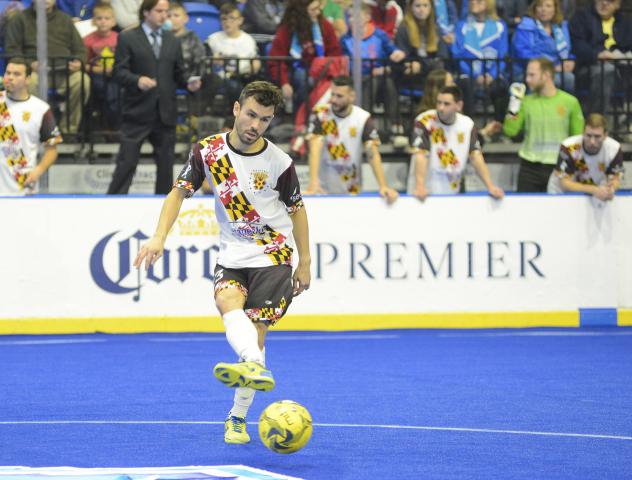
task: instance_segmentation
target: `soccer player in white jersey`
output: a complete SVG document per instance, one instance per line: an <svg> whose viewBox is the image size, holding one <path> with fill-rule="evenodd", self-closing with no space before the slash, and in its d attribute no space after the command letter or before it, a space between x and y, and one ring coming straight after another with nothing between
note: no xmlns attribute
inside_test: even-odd
<svg viewBox="0 0 632 480"><path fill-rule="evenodd" d="M438 194L455 194L461 192L464 170L469 160L492 197L500 200L504 195L504 190L493 184L477 138L477 130L472 119L460 113L462 106L462 93L458 86L444 86L437 96L436 109L421 113L415 120L415 127L413 143L413 153L409 175L407 192L414 195L422 201L426 199L429 193Z"/></svg>
<svg viewBox="0 0 632 480"><path fill-rule="evenodd" d="M262 136L273 118L276 109L282 105L283 99L280 89L269 82L257 81L246 85L233 108L235 119L232 131L208 136L192 147L189 158L164 203L155 234L140 250L134 264L139 269L144 260L146 270L161 257L166 237L177 217L183 200L199 189L206 177L214 192L216 216L220 225L220 246L214 281L215 303L222 316L228 341L239 359L239 363L218 363L214 369L215 376L226 385L236 388L233 406L225 423L225 442L239 444L250 442L245 420L256 390L270 391L275 385L271 372L265 368L264 342L268 329L284 315L293 297L309 288L311 276L307 218L295 169L290 157ZM293 276L292 271L294 246L298 252L299 258Z"/></svg>
<svg viewBox="0 0 632 480"><path fill-rule="evenodd" d="M31 66L23 59L15 57L9 60L3 79L5 91L0 91L0 195L18 196L37 192L39 179L57 159L56 145L63 140L50 107L46 102L29 94L28 88L31 75ZM37 158L39 149L43 144L43 153L39 162Z"/></svg>
<svg viewBox="0 0 632 480"><path fill-rule="evenodd" d="M338 76L333 79L329 104L318 104L314 108L308 136L309 142L309 163L310 181L305 193L312 194L358 194L361 190L361 164L364 151L371 166L379 187L379 193L388 203L392 203L398 198L398 193L387 185L384 175L380 153L378 149L380 139L370 113L353 104L355 97L352 78L345 76Z"/></svg>
<svg viewBox="0 0 632 480"><path fill-rule="evenodd" d="M570 137L562 142L556 167L551 175L547 189L549 193L561 193L562 191L586 193L602 201L611 201L619 187L624 171L622 150L620 143L607 135L607 122L603 115L594 113L588 116L583 134Z"/></svg>

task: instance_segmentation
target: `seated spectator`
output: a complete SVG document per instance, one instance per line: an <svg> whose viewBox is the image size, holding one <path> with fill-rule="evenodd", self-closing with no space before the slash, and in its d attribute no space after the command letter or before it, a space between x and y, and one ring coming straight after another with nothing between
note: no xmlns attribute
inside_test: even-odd
<svg viewBox="0 0 632 480"><path fill-rule="evenodd" d="M369 5L363 4L361 11L361 18L363 30L363 38L361 46L361 53L362 59L370 59L362 62L363 89L365 93L362 97L362 108L371 112L378 101L383 101L386 120L390 128L390 134L394 137L402 137L405 142L404 131L398 109L399 96L393 79L390 73L390 67L385 63L385 59L397 63L401 62L407 56L403 51L397 48L384 31L374 25L371 19L371 11ZM352 22L352 29L341 40L344 54L353 59L353 35L354 25ZM401 142L402 138L393 138L395 144Z"/></svg>
<svg viewBox="0 0 632 480"><path fill-rule="evenodd" d="M295 59L289 64L283 61L270 61L268 69L271 79L276 83L280 85L286 102L293 102L294 111L299 104L306 100L308 92L308 68L315 57L338 56L342 54L341 47L332 25L322 17L319 0L289 0L285 13L273 41L269 54L270 56L289 57Z"/></svg>
<svg viewBox="0 0 632 480"><path fill-rule="evenodd" d="M57 0L57 7L63 12L69 15L75 22L83 20L87 20L93 17L93 10L98 0Z"/></svg>
<svg viewBox="0 0 632 480"><path fill-rule="evenodd" d="M457 8L454 0L433 0L433 7L436 24L438 28L442 40L448 45L452 44L454 40L454 34L455 26L458 20ZM407 6L410 7L410 2Z"/></svg>
<svg viewBox="0 0 632 480"><path fill-rule="evenodd" d="M244 20L238 7L231 3L225 3L220 10L220 15L222 31L211 34L208 38L207 43L212 53L214 60L214 72L223 79L229 106L231 110L234 103L239 97L241 91L246 84L253 80L254 76L260 71L261 63L258 58L258 52L256 43L252 36L240 29ZM236 58L242 58L247 60L236 60Z"/></svg>
<svg viewBox="0 0 632 480"><path fill-rule="evenodd" d="M248 0L245 5L243 12L244 20L243 30L251 34L261 35L262 34L270 37L274 36L280 24L284 14L286 6L286 2L282 0Z"/></svg>
<svg viewBox="0 0 632 480"><path fill-rule="evenodd" d="M371 20L375 26L385 32L391 40L394 38L397 28L403 19L403 13L401 8L395 0L364 0L364 4L369 5L370 7Z"/></svg>
<svg viewBox="0 0 632 480"><path fill-rule="evenodd" d="M115 13L116 24L120 30L125 30L139 24L139 11L142 1L143 0L110 0Z"/></svg>
<svg viewBox="0 0 632 480"><path fill-rule="evenodd" d="M423 90L423 95L417 110L419 114L428 110L433 110L436 106L436 99L439 92L444 86L451 86L455 85L453 77L449 72L443 69L435 69L430 72L426 78Z"/></svg>
<svg viewBox="0 0 632 480"><path fill-rule="evenodd" d="M398 87L413 88L418 88L423 85L428 74L435 69L443 67L443 59L447 57L447 49L445 45L440 39L435 17L434 5L432 0L413 0L407 6L403 21L399 28L395 37L395 45L406 54L406 60L393 69L396 75L395 80Z"/></svg>
<svg viewBox="0 0 632 480"><path fill-rule="evenodd" d="M622 150L621 145L607 135L607 123L605 117L600 114L590 114L587 119L583 134L568 138L562 142L556 167L549 180L548 193L577 192L589 194L602 201L608 201L613 199L620 185L624 171Z"/></svg>
<svg viewBox="0 0 632 480"><path fill-rule="evenodd" d="M49 86L56 88L57 92L63 95L67 94L68 100L69 117L61 123L62 128L67 127L66 131L73 134L77 133L81 119L83 104L89 99L90 83L89 76L83 73L83 64L86 60L86 50L82 40L70 17L56 8L55 0L47 0L47 38L50 72L48 80ZM5 48L8 57L23 57L32 62L33 72L29 86L30 92L35 95L38 91L37 61L37 34L35 4L15 15L8 23L5 40Z"/></svg>
<svg viewBox="0 0 632 480"><path fill-rule="evenodd" d="M459 62L460 76L457 83L461 86L464 95L466 115L472 116L476 96L490 96L493 104L495 120L499 121L503 119L508 99L507 86L505 79L505 63L502 59L506 58L508 51L508 35L506 23L499 19L496 12L494 0L469 0L469 14L467 18L458 22L455 35L455 42L451 45L452 54Z"/></svg>
<svg viewBox="0 0 632 480"><path fill-rule="evenodd" d="M324 0L322 4L322 16L329 21L333 26L337 36L340 37L347 33L348 29L343 9L339 2L335 0Z"/></svg>
<svg viewBox="0 0 632 480"><path fill-rule="evenodd" d="M545 57L554 62L556 71L555 82L556 86L571 93L574 92L575 78L573 72L575 65L574 56L571 52L571 42L567 23L563 18L560 6L559 0L535 0L528 9L528 15L524 17L518 26L512 40L513 57L517 59L514 64L514 75L518 80L522 80L526 66L529 60L533 58Z"/></svg>
<svg viewBox="0 0 632 480"><path fill-rule="evenodd" d="M590 92L589 110L595 112L604 112L608 106L610 95L614 88L617 70L612 60L619 58L632 50L632 23L620 10L620 0L594 0L594 6L577 11L570 22L569 27L573 51L576 56L579 68L578 73L589 76Z"/></svg>
<svg viewBox="0 0 632 480"><path fill-rule="evenodd" d="M87 52L87 70L91 72L93 104L99 106L104 115L104 119L107 126L113 129L117 128L120 107L119 103L118 86L110 80L114 63L114 55L118 40L118 33L113 31L115 25L114 14L111 4L103 2L94 6L92 20L97 30L83 39Z"/></svg>

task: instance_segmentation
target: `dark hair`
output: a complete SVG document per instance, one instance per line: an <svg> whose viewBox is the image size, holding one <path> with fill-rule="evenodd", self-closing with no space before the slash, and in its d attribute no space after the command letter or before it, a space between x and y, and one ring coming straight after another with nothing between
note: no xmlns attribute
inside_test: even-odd
<svg viewBox="0 0 632 480"><path fill-rule="evenodd" d="M225 2L221 7L219 11L220 12L220 16L224 15L228 15L235 11L237 11L241 17L241 12L236 4L232 2Z"/></svg>
<svg viewBox="0 0 632 480"><path fill-rule="evenodd" d="M353 79L349 76L345 75L339 75L341 76L337 76L332 79L332 83L336 86L341 87L348 87L352 89L354 89Z"/></svg>
<svg viewBox="0 0 632 480"><path fill-rule="evenodd" d="M7 64L24 65L26 69L26 76L30 76L32 73L32 68L30 62L28 62L22 57L11 57L7 63Z"/></svg>
<svg viewBox="0 0 632 480"><path fill-rule="evenodd" d="M139 19L141 24L145 21L144 12L148 12L154 8L160 0L143 0L139 8Z"/></svg>
<svg viewBox="0 0 632 480"><path fill-rule="evenodd" d="M463 97L462 91L458 86L454 85L449 85L451 86L445 86L443 87L439 90L439 94L448 94L452 95L455 102L459 102L462 101Z"/></svg>
<svg viewBox="0 0 632 480"><path fill-rule="evenodd" d="M290 35L296 33L300 45L313 40L312 35L312 24L308 14L308 6L315 0L288 0L284 14L279 25L285 25L289 31ZM319 16L318 22L322 29L322 12Z"/></svg>
<svg viewBox="0 0 632 480"><path fill-rule="evenodd" d="M531 59L531 62L536 62L539 64L541 72L548 72L553 80L555 76L555 66L553 62L549 59L544 57L537 58Z"/></svg>
<svg viewBox="0 0 632 480"><path fill-rule="evenodd" d="M242 107L248 98L253 97L257 103L265 107L274 106L275 112L283 103L283 96L279 87L267 81L255 81L246 85L241 92L238 102Z"/></svg>

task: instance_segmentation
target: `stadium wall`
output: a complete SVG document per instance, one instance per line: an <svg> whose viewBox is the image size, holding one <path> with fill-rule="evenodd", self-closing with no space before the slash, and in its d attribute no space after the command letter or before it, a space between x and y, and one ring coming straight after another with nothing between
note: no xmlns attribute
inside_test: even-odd
<svg viewBox="0 0 632 480"><path fill-rule="evenodd" d="M433 196L423 204L406 195L390 207L373 194L356 197L307 197L312 249L312 285L308 292L296 298L278 328L285 330L355 330L393 328L468 328L609 325L632 325L632 195L623 193L607 205L582 195L509 195L499 203L484 195ZM0 236L0 334L163 331L222 331L222 326L212 301L212 272L218 247L217 228L212 198L197 195L186 202L167 242L165 255L149 273L135 271L131 264L142 241L153 233L163 199L158 197L55 196L31 198L0 198L0 210L4 234Z"/></svg>

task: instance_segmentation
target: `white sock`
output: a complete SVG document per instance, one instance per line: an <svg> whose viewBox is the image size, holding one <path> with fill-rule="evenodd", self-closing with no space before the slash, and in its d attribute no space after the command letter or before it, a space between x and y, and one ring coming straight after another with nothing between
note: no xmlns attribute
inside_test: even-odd
<svg viewBox="0 0 632 480"><path fill-rule="evenodd" d="M242 418L246 418L250 406L252 405L256 391L254 389L246 387L239 387L235 389L234 399L234 403L229 413L229 416L234 416ZM265 347L262 351L262 355L263 361L262 365L265 366Z"/></svg>
<svg viewBox="0 0 632 480"><path fill-rule="evenodd" d="M263 355L258 345L258 334L256 328L243 310L233 310L223 315L223 319L225 327L226 337L230 345L241 360L263 364Z"/></svg>

